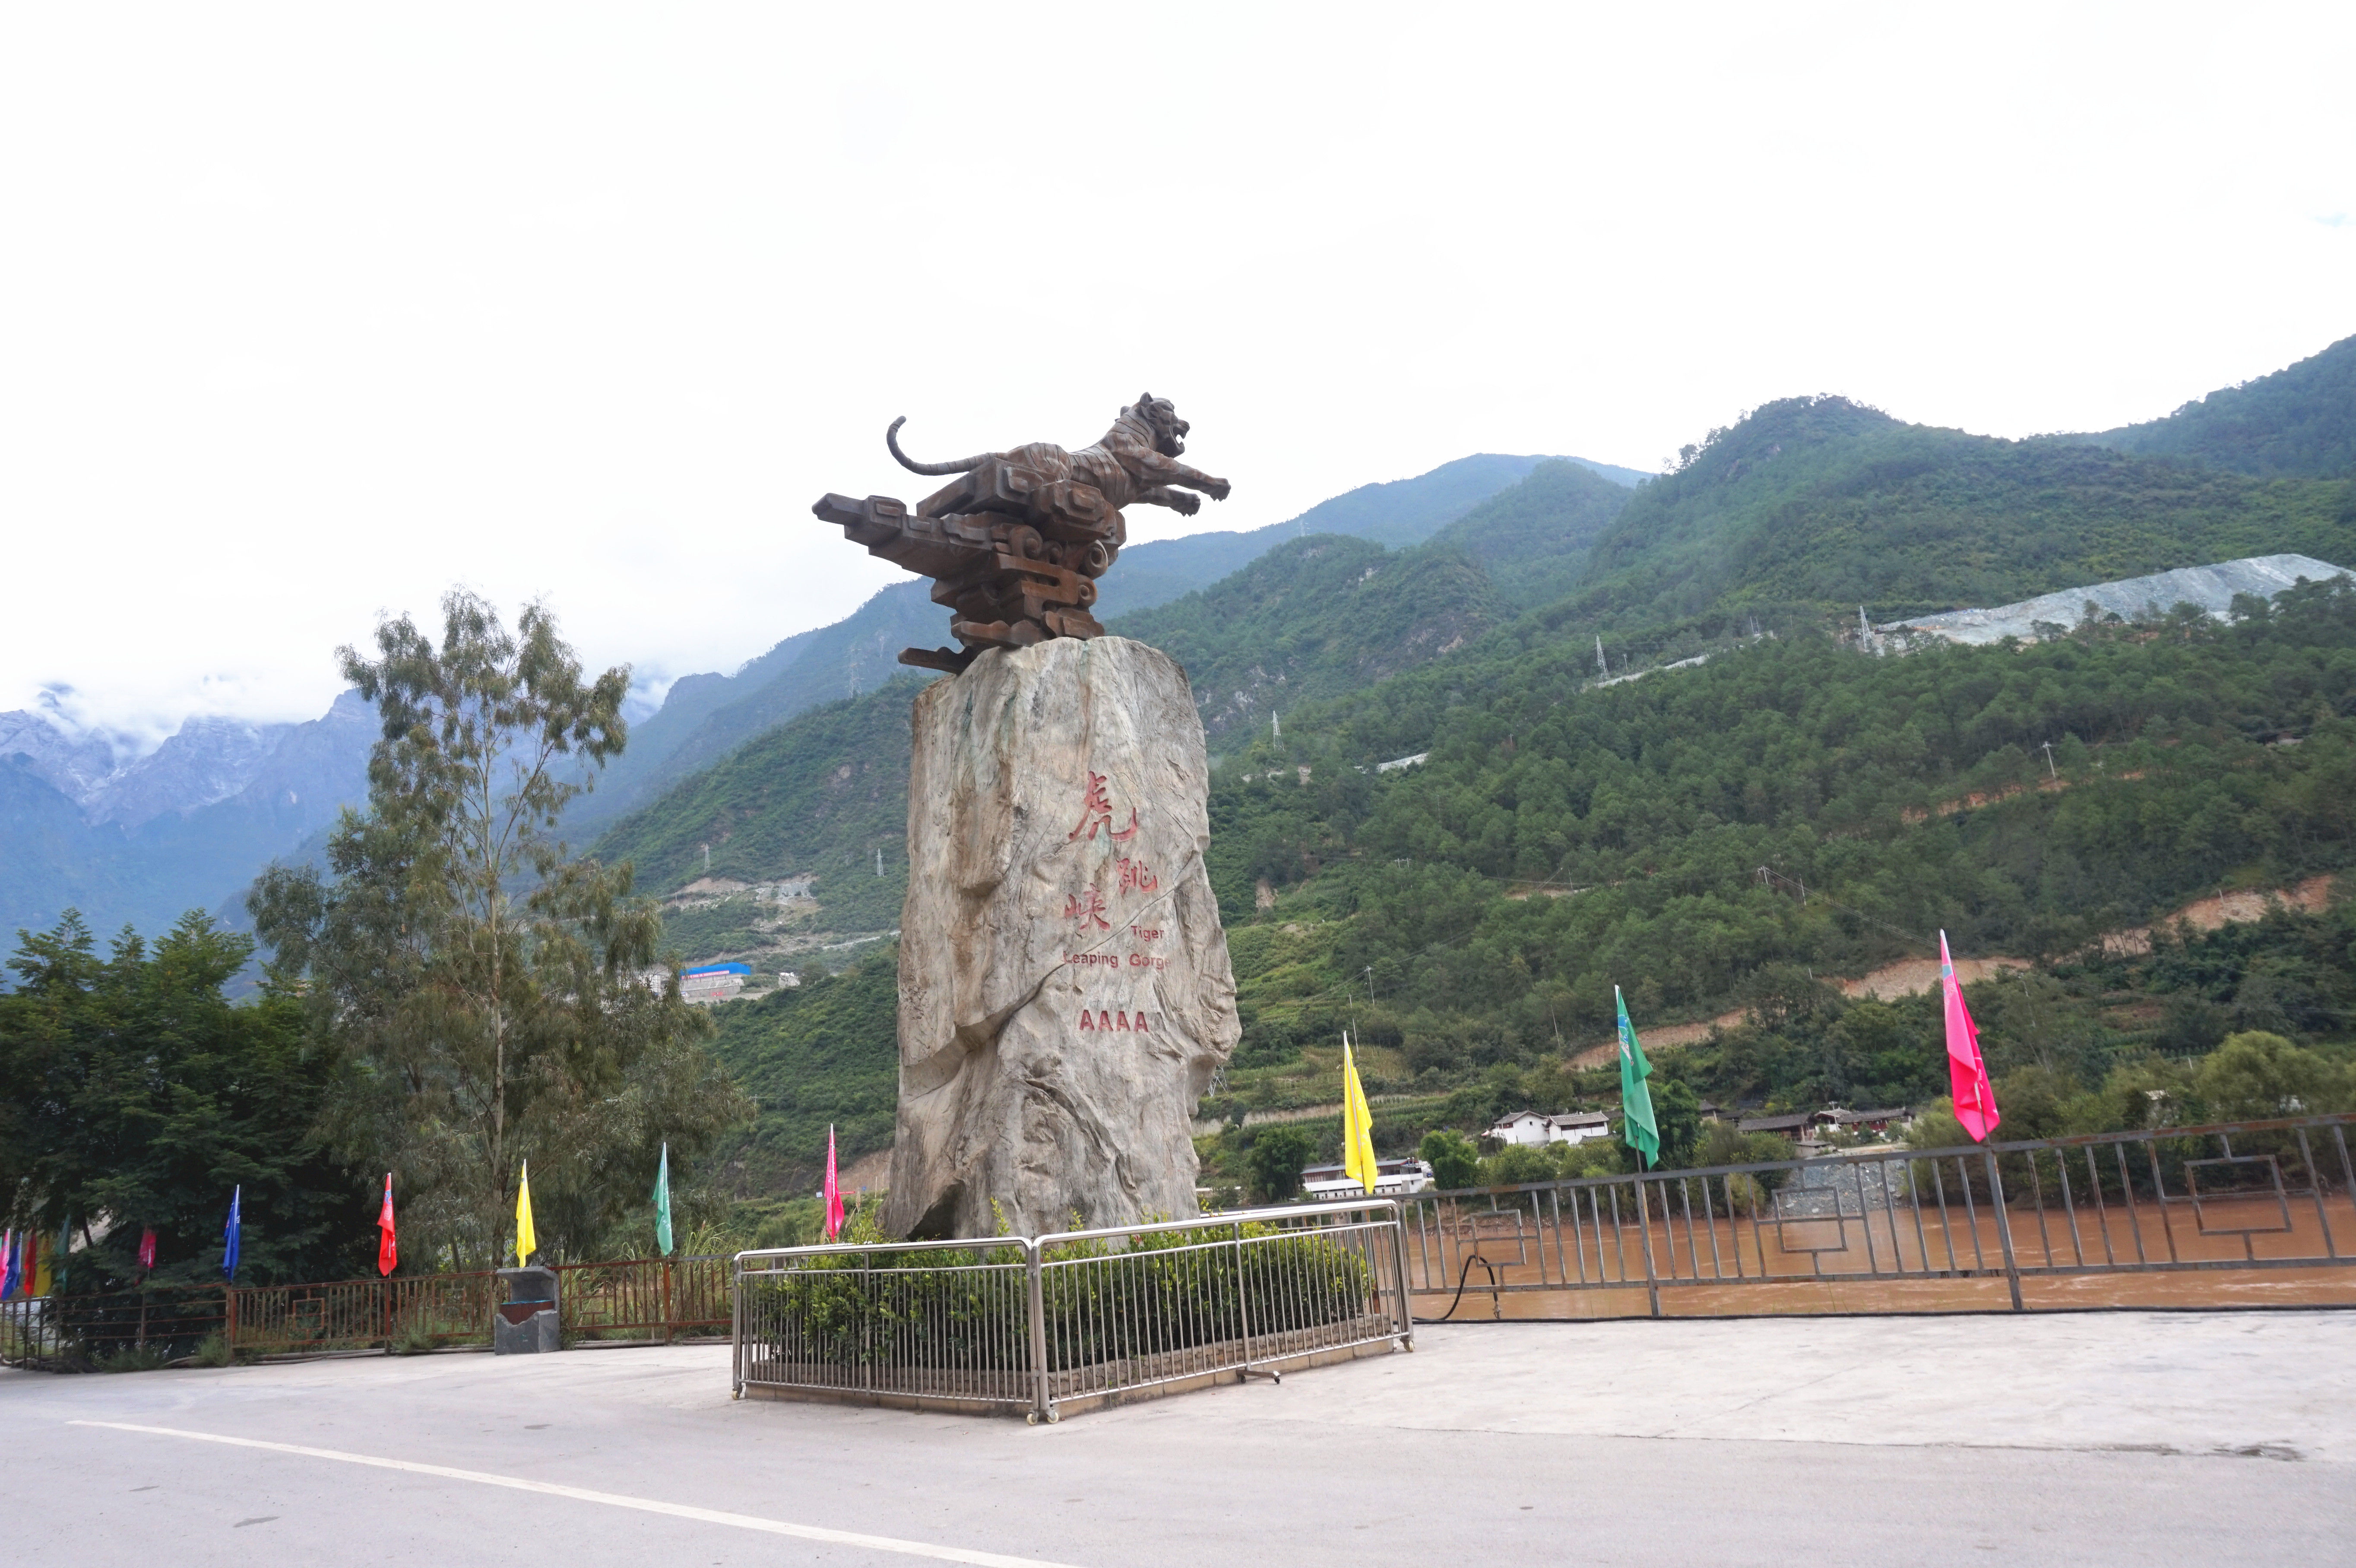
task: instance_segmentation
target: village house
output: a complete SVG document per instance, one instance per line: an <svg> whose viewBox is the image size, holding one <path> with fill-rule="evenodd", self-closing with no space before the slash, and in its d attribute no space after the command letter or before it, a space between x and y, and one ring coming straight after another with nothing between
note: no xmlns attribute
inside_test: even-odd
<svg viewBox="0 0 2356 1568"><path fill-rule="evenodd" d="M1870 1133L1879 1134L1911 1125L1914 1118L1910 1106L1852 1110L1835 1105L1816 1112L1813 1120L1820 1131L1849 1134Z"/></svg>
<svg viewBox="0 0 2356 1568"><path fill-rule="evenodd" d="M1428 1190L1433 1184L1433 1168L1420 1158L1408 1157L1377 1160L1375 1196L1395 1196ZM1362 1179L1347 1174L1343 1164L1311 1166L1302 1171L1303 1194L1315 1200L1366 1196Z"/></svg>
<svg viewBox="0 0 2356 1568"><path fill-rule="evenodd" d="M1510 1146L1540 1147L1556 1143L1575 1144L1609 1136L1612 1123L1608 1115L1601 1112L1566 1112L1550 1115L1526 1109L1505 1117L1486 1131L1484 1136Z"/></svg>
<svg viewBox="0 0 2356 1568"><path fill-rule="evenodd" d="M1737 1124L1738 1131L1745 1134L1769 1132L1797 1141L1803 1138L1812 1128L1815 1114L1806 1111L1741 1117Z"/></svg>

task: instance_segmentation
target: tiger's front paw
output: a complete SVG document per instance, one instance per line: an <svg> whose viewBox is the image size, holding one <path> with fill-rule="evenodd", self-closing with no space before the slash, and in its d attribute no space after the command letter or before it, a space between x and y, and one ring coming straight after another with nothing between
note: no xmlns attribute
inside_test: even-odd
<svg viewBox="0 0 2356 1568"><path fill-rule="evenodd" d="M1231 490L1230 483L1223 478L1215 478L1208 481L1202 488L1215 500L1224 501L1228 497Z"/></svg>

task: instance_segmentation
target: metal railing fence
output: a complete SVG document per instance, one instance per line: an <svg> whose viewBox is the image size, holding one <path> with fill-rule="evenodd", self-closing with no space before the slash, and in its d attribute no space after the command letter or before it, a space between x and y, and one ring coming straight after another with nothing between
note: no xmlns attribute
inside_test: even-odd
<svg viewBox="0 0 2356 1568"><path fill-rule="evenodd" d="M486 1341L501 1287L495 1271L470 1271L311 1284L235 1287L229 1292L231 1348L259 1353L298 1353L406 1343L444 1344ZM728 1326L728 1258L712 1255L552 1265L559 1277L560 1327L568 1337L672 1339L681 1334L714 1336Z"/></svg>
<svg viewBox="0 0 2356 1568"><path fill-rule="evenodd" d="M2356 1169L2348 1147L2356 1115L2341 1115L2019 1141L1944 1149L1880 1148L1794 1159L1418 1195L1406 1200L1409 1290L1420 1306L1444 1301L1451 1317L1469 1296L1488 1298L1489 1317L1582 1317L1631 1312L1665 1316L1663 1302L1705 1313L2024 1310L2091 1307L2356 1304Z"/></svg>
<svg viewBox="0 0 2356 1568"><path fill-rule="evenodd" d="M1057 1419L1068 1405L1093 1405L1120 1394L1250 1375L1387 1340L1413 1348L1398 1204L1380 1200L1315 1204L1028 1238L820 1246L745 1252L735 1258L734 1392L841 1398Z"/></svg>
<svg viewBox="0 0 2356 1568"><path fill-rule="evenodd" d="M224 1327L224 1294L220 1286L154 1286L145 1289L69 1296L21 1297L0 1303L0 1363L16 1367L62 1361L99 1363L129 1353L149 1353L167 1360L188 1354Z"/></svg>
<svg viewBox="0 0 2356 1568"><path fill-rule="evenodd" d="M137 1291L0 1301L0 1360L14 1365L65 1359L100 1360L129 1349L154 1349L171 1358L191 1353L206 1338L220 1333L232 1351L249 1355L298 1355L402 1345L487 1344L501 1286L495 1272L469 1271L381 1278L263 1285L153 1286ZM731 1260L723 1255L553 1265L560 1278L560 1325L569 1337L671 1340L681 1336L716 1338L730 1326Z"/></svg>

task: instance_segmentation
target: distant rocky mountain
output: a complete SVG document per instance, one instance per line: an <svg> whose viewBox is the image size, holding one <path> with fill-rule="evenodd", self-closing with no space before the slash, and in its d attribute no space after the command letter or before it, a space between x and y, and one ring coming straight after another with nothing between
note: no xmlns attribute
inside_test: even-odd
<svg viewBox="0 0 2356 1568"><path fill-rule="evenodd" d="M21 709L0 713L0 760L10 760L32 777L47 784L79 806L91 798L117 771L115 749L102 735L74 730L61 718Z"/></svg>
<svg viewBox="0 0 2356 1568"><path fill-rule="evenodd" d="M357 692L347 691L321 719L296 723L258 724L211 717L192 719L154 752L121 763L105 739L68 731L49 716L22 711L0 714L0 933L53 924L68 907L80 910L93 929L107 934L127 923L152 934L190 908L216 909L233 898L273 857L293 853L331 822L341 806L365 798L367 754L378 733L373 713Z"/></svg>

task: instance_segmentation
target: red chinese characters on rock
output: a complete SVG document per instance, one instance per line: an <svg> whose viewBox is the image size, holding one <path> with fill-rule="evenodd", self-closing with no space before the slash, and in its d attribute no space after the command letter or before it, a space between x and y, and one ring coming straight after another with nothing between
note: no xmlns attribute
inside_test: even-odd
<svg viewBox="0 0 2356 1568"><path fill-rule="evenodd" d="M1091 1009L1084 1006L1078 1012L1078 1029L1082 1031L1151 1032L1146 1013L1142 1011L1133 1013L1119 1009Z"/></svg>
<svg viewBox="0 0 2356 1568"><path fill-rule="evenodd" d="M1082 818L1067 837L1067 842L1082 840L1083 835L1092 843L1100 828L1112 842L1125 842L1138 832L1138 809L1132 805L1130 825L1125 829L1113 830L1113 809L1109 800L1107 776L1089 770Z"/></svg>
<svg viewBox="0 0 2356 1568"><path fill-rule="evenodd" d="M1117 829L1107 774L1087 770L1081 819L1067 836L1067 843L1085 841L1094 843L1101 832L1108 845L1124 845L1139 832L1140 812L1132 805L1129 827ZM1068 895L1063 916L1084 933L1111 930L1108 907L1103 891L1092 885ZM1119 893L1151 892L1159 881L1141 858L1123 856L1117 859Z"/></svg>

